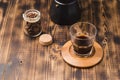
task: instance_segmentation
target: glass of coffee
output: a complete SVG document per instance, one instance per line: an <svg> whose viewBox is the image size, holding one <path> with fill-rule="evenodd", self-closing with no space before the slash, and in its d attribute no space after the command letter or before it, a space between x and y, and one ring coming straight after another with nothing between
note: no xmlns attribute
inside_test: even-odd
<svg viewBox="0 0 120 80"><path fill-rule="evenodd" d="M94 43L97 32L97 31L96 27L92 24L88 22L80 22L73 24L70 28L70 32L72 44L72 46L74 50L75 54L76 54L82 57L89 56L92 54L93 50L93 43Z"/></svg>

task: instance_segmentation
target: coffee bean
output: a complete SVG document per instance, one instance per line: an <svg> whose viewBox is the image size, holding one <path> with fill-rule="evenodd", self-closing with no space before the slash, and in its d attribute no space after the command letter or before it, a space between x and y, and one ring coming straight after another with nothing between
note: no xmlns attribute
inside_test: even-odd
<svg viewBox="0 0 120 80"><path fill-rule="evenodd" d="M34 13L30 12L32 13L27 14L27 17L32 18L34 18L38 16L38 14Z"/></svg>

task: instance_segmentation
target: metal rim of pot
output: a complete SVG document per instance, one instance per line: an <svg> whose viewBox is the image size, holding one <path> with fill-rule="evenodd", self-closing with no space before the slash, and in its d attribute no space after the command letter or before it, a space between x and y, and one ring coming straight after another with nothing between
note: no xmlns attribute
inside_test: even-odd
<svg viewBox="0 0 120 80"><path fill-rule="evenodd" d="M55 1L56 3L62 5L70 5L76 3L77 0L74 1L69 3L62 3L56 0Z"/></svg>

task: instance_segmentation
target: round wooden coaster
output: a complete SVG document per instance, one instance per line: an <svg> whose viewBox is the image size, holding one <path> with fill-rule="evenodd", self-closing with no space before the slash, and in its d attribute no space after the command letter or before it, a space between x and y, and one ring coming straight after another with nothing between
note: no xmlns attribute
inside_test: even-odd
<svg viewBox="0 0 120 80"><path fill-rule="evenodd" d="M71 41L68 41L62 48L62 56L65 61L69 64L76 67L84 68L91 67L95 65L101 61L103 57L103 51L101 46L96 42L94 42L94 50L92 55L88 57L81 57L75 54L74 50L73 49Z"/></svg>

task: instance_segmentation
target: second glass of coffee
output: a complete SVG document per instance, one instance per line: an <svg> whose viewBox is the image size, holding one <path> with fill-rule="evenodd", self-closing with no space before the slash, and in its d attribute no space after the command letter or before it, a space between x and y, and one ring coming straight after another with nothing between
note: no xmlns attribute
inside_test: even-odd
<svg viewBox="0 0 120 80"><path fill-rule="evenodd" d="M85 57L83 56L90 56L93 50L93 46L95 38L97 33L97 29L96 28L93 24L86 22L80 22L73 24L70 28L70 32L72 44L74 51L77 55Z"/></svg>

